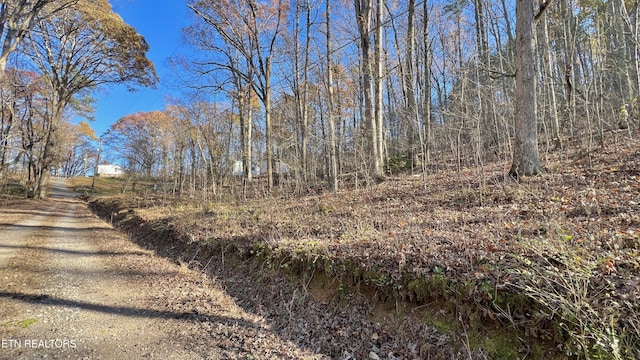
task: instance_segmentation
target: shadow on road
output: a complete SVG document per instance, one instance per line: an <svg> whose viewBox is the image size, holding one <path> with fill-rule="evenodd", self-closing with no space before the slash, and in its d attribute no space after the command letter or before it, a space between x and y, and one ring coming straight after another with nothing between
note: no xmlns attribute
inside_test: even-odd
<svg viewBox="0 0 640 360"><path fill-rule="evenodd" d="M42 231L58 231L74 233L83 232L88 232L96 230L101 230L110 229L107 227L97 227L77 228L67 227L53 226L31 225L27 225L7 223L0 223L0 228L15 229L30 229Z"/></svg>
<svg viewBox="0 0 640 360"><path fill-rule="evenodd" d="M178 312L149 309L121 306L111 306L65 299L43 294L28 294L16 292L0 292L0 298L6 298L33 304L61 306L69 308L80 309L109 314L131 317L147 318L182 319L190 321L195 321L217 323L224 324L236 327L240 326L248 328L257 329L262 328L259 324L236 318L198 313L195 309L190 312Z"/></svg>
<svg viewBox="0 0 640 360"><path fill-rule="evenodd" d="M44 251L57 253L73 255L100 256L117 256L136 255L149 257L151 254L144 252L121 252L99 251L92 252L88 251L84 251L70 250L51 248L47 247L29 246L26 245L24 246L6 245L0 244L0 248L8 248L20 250L24 249L29 250Z"/></svg>

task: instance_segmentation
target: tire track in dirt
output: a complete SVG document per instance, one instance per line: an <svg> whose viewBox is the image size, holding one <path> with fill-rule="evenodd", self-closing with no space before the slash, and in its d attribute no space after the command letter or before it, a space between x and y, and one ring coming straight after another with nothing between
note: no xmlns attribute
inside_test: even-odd
<svg viewBox="0 0 640 360"><path fill-rule="evenodd" d="M13 208L0 209L0 268L6 267L8 262L14 257L17 249L24 248L27 240L35 229L40 228L47 220L47 218L51 216L51 212L47 211L40 211L31 209L27 206L13 205ZM24 219L24 220L13 223L13 219Z"/></svg>
<svg viewBox="0 0 640 360"><path fill-rule="evenodd" d="M17 210L0 208L0 359L61 358L95 359L154 358L162 359L239 358L314 358L317 357L274 335L262 319L242 311L231 298L203 277L137 246L90 213L84 204L71 198L59 179L52 192L52 201L41 203L28 203Z"/></svg>
<svg viewBox="0 0 640 360"><path fill-rule="evenodd" d="M141 299L136 296L136 284L109 265L108 258L121 255L153 256L144 252L106 252L96 248L96 241L102 238L109 242L110 227L87 213L83 204L65 196L64 191L57 187L52 195L54 201L30 205L35 206L11 214L20 216L38 215L13 225L4 225L2 238L4 283L0 292L3 331L0 347L0 358L131 358L154 357L187 359L201 357L166 337L172 335L159 331L171 321L172 314L153 314L146 307L138 307Z"/></svg>

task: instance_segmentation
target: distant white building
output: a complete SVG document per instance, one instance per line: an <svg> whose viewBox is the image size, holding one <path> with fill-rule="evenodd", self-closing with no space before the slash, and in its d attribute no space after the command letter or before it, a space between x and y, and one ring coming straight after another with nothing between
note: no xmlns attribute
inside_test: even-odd
<svg viewBox="0 0 640 360"><path fill-rule="evenodd" d="M243 165L242 161L235 161L233 167L233 175L236 176L242 176L243 174Z"/></svg>
<svg viewBox="0 0 640 360"><path fill-rule="evenodd" d="M244 172L243 173L244 169L242 161L235 161L233 167L233 175L236 176L243 176ZM252 166L252 176L256 176L260 175L260 167L254 164Z"/></svg>
<svg viewBox="0 0 640 360"><path fill-rule="evenodd" d="M121 166L113 164L105 164L101 165L97 166L96 176L111 177L118 177L124 175L124 170Z"/></svg>

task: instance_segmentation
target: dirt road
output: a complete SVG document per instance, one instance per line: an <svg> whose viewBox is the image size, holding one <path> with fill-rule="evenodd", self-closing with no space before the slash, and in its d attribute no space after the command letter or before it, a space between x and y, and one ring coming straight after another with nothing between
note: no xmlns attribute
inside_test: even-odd
<svg viewBox="0 0 640 360"><path fill-rule="evenodd" d="M85 204L75 198L63 179L54 179L50 200L43 202L25 201L0 207L0 359L58 358L63 359L124 359L153 358L163 359L304 358L321 358L274 334L262 318L245 312L214 282L204 276L140 248L90 213Z"/></svg>

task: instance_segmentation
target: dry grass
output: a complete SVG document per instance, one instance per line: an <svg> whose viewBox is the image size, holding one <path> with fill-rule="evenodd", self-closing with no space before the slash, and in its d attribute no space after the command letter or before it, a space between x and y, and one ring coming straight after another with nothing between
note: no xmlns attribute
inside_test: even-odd
<svg viewBox="0 0 640 360"><path fill-rule="evenodd" d="M640 357L638 331L639 326L640 264L640 143L628 145L572 154L552 154L546 164L549 171L541 176L516 181L504 176L509 164L496 162L481 169L466 169L458 173L439 173L428 175L424 185L421 178L402 177L365 189L305 197L251 200L240 205L221 203L182 203L172 207L152 207L138 212L142 219L211 249L231 249L244 256L257 256L269 270L296 272L303 279L316 270L359 288L372 287L375 301L407 301L421 305L440 298L458 305L473 303L477 310L456 310L466 322L494 320L524 329L532 336L547 338L568 354L614 359ZM556 329L528 329L543 322L556 324ZM536 304L533 308L516 295L525 296Z"/></svg>

